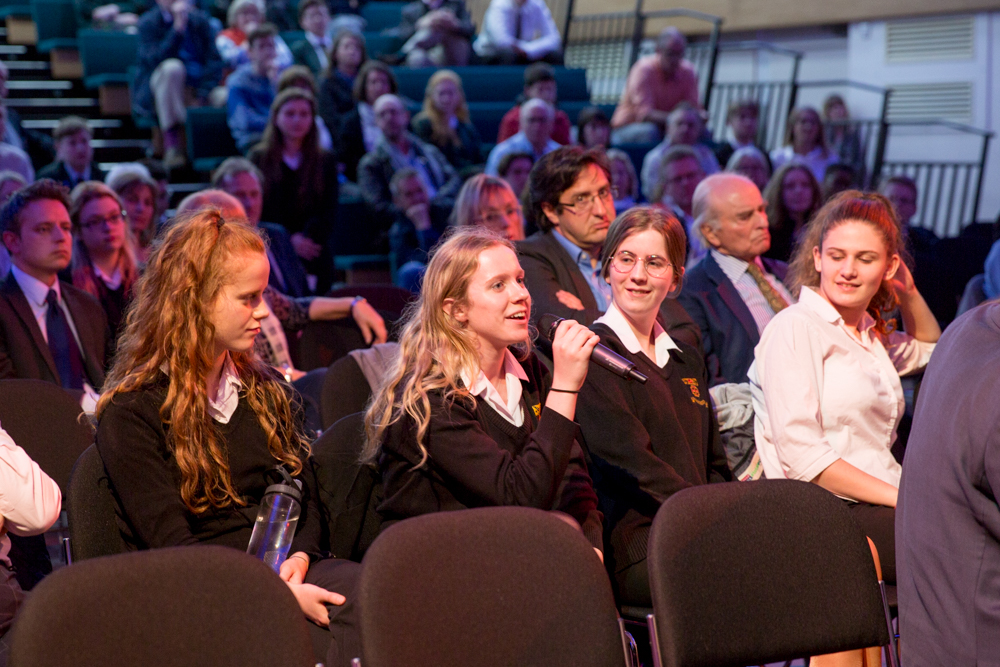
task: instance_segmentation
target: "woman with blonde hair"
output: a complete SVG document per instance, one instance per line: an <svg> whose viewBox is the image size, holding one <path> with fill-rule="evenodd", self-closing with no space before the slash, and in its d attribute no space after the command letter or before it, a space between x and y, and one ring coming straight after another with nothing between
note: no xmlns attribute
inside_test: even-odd
<svg viewBox="0 0 1000 667"><path fill-rule="evenodd" d="M457 196L455 206L452 210L450 224L457 227L470 226L482 226L512 242L523 240L525 236L522 208L510 185L501 178L480 174L466 181Z"/></svg>
<svg viewBox="0 0 1000 667"><path fill-rule="evenodd" d="M529 325L531 302L513 244L482 228L459 228L431 257L419 297L407 313L401 337L399 359L382 387L375 394L365 416L367 438L362 459L381 468L385 499L378 509L384 518L383 528L399 520L427 513L485 506L514 505L564 511L580 526L598 553L602 551L601 517L581 449L576 441L576 400L598 338L579 323L567 320L557 326L553 343L554 371L549 374L531 351Z"/></svg>
<svg viewBox="0 0 1000 667"><path fill-rule="evenodd" d="M303 435L298 407L289 400L289 387L254 352L254 342L267 311L261 295L267 286L269 267L264 243L256 229L237 221L227 221L214 208L179 218L165 233L135 287L135 300L128 312L117 354L96 410L98 422L96 443L129 530L123 535L133 548L144 549L211 543L246 551L269 471L279 465L303 483L302 511L288 557L280 566L279 576L289 585L305 615L332 639L328 654L316 657L329 665L346 665L360 653L353 627L352 585L358 565L322 557L320 546L321 523L314 480L307 462L310 447Z"/></svg>
<svg viewBox="0 0 1000 667"><path fill-rule="evenodd" d="M792 111L787 121L784 146L773 150L770 155L773 170L777 170L782 166L794 160L807 166L819 183L824 180L826 168L840 159L836 153L828 149L823 123L818 111L811 107L799 107Z"/></svg>
<svg viewBox="0 0 1000 667"><path fill-rule="evenodd" d="M111 188L99 181L85 181L74 188L71 194L70 215L73 227L74 245L71 264L72 284L96 297L107 315L109 326L113 336L117 334L139 273L134 241L128 224L123 202Z"/></svg>
<svg viewBox="0 0 1000 667"><path fill-rule="evenodd" d="M120 198L126 213L126 217L134 242L137 260L140 265L144 264L151 251L151 245L157 231L157 222L162 212L158 209L159 187L145 166L137 163L125 163L114 168L106 175L105 182Z"/></svg>
<svg viewBox="0 0 1000 667"><path fill-rule="evenodd" d="M415 116L412 123L414 134L421 139L437 147L456 170L466 170L484 163L481 151L481 137L474 125L470 122L468 109L465 99L461 78L454 71L443 69L431 76L426 87L422 111Z"/></svg>

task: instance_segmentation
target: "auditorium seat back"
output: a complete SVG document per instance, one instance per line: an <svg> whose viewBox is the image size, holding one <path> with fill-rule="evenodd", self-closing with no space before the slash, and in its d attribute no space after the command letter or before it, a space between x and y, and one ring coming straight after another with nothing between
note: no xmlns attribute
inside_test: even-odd
<svg viewBox="0 0 1000 667"><path fill-rule="evenodd" d="M506 102L509 108L523 91L525 66L478 66L470 66L449 68L461 77L467 102ZM585 69L555 67L554 71L558 87L559 102L590 101ZM394 67L393 72L397 80L400 95L417 101L423 100L428 79L439 69L432 67L418 68ZM369 3L369 6L383 3Z"/></svg>
<svg viewBox="0 0 1000 667"><path fill-rule="evenodd" d="M72 471L67 492L64 496L64 507L67 511L70 531L70 552L74 562L98 557L124 553L129 548L122 536L116 516L121 513L102 460L96 446L91 444L80 456Z"/></svg>
<svg viewBox="0 0 1000 667"><path fill-rule="evenodd" d="M120 31L83 29L78 32L78 42L84 77L85 87L93 89L103 85L114 84L124 85L130 82L129 68L137 63L138 51L138 35Z"/></svg>

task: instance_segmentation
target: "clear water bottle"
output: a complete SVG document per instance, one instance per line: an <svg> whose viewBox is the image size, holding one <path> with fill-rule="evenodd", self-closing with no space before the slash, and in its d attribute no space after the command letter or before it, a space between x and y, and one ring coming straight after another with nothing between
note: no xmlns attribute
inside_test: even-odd
<svg viewBox="0 0 1000 667"><path fill-rule="evenodd" d="M301 511L302 485L301 480L294 480L283 467L278 467L268 473L275 483L266 488L265 493L261 501L247 552L256 557L277 572L287 557Z"/></svg>

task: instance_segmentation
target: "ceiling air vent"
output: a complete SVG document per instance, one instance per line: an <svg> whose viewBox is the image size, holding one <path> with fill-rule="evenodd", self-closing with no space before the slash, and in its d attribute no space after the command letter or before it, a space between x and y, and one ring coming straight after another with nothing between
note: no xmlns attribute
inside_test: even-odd
<svg viewBox="0 0 1000 667"><path fill-rule="evenodd" d="M888 120L894 122L910 120L943 119L966 124L972 120L972 82L951 83L917 84L897 85L891 86L892 91L887 112Z"/></svg>
<svg viewBox="0 0 1000 667"><path fill-rule="evenodd" d="M891 63L904 63L961 60L971 60L974 56L973 48L974 16L958 16L927 19L890 21L886 22L886 62Z"/></svg>

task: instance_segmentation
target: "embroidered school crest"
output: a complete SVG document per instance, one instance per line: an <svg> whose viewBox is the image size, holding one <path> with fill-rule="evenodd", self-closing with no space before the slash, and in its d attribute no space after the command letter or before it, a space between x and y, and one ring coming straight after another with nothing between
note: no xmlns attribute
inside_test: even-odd
<svg viewBox="0 0 1000 667"><path fill-rule="evenodd" d="M708 407L707 401L701 398L700 390L698 384L698 380L695 378L682 378L682 382L687 385L692 394L691 401L694 403L703 407Z"/></svg>
<svg viewBox="0 0 1000 667"><path fill-rule="evenodd" d="M539 417L541 409L541 405L539 404L534 404L536 405L532 405L532 410L535 416L535 417Z"/></svg>

